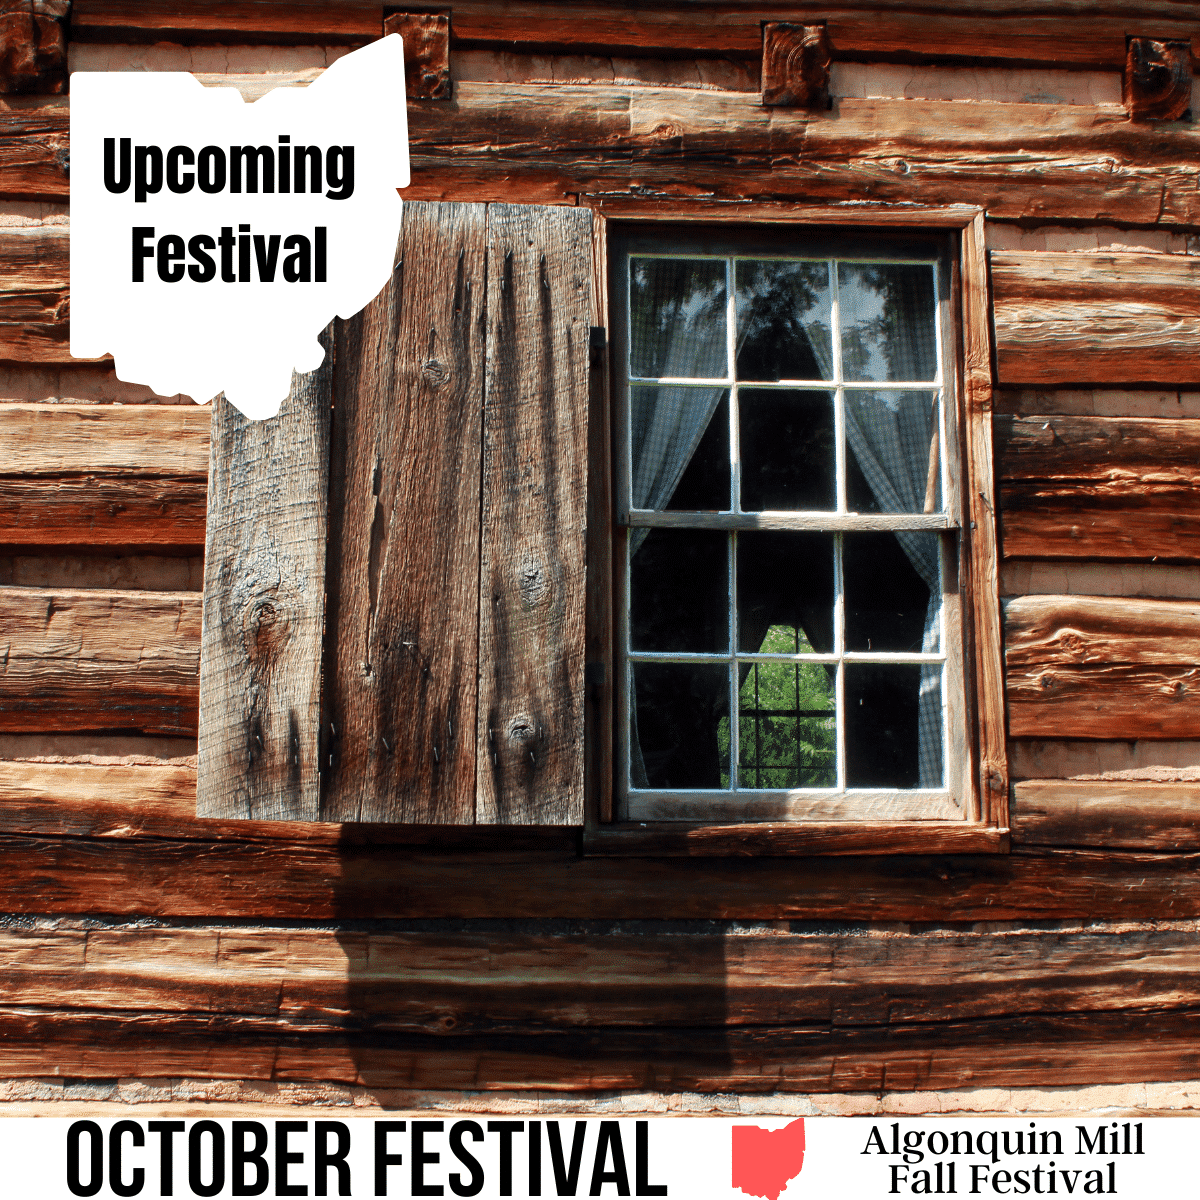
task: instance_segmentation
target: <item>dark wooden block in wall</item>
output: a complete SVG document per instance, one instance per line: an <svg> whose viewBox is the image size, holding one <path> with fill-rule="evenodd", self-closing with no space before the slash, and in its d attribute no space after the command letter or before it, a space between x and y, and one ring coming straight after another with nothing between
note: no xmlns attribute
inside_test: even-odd
<svg viewBox="0 0 1200 1200"><path fill-rule="evenodd" d="M0 0L0 94L21 93L60 94L66 91L67 71L65 26L70 12L70 0Z"/></svg>
<svg viewBox="0 0 1200 1200"><path fill-rule="evenodd" d="M451 96L451 86L449 56L450 17L448 13L391 13L384 20L384 34L399 33L404 40L407 95L409 99L449 100Z"/></svg>
<svg viewBox="0 0 1200 1200"><path fill-rule="evenodd" d="M1123 87L1124 98L1132 120L1179 120L1191 107L1192 80L1191 47L1189 41L1161 41L1146 37L1131 37L1128 42Z"/></svg>
<svg viewBox="0 0 1200 1200"><path fill-rule="evenodd" d="M783 22L766 22L763 26L762 94L764 105L813 109L823 109L828 106L831 53L826 26L822 24L808 26Z"/></svg>

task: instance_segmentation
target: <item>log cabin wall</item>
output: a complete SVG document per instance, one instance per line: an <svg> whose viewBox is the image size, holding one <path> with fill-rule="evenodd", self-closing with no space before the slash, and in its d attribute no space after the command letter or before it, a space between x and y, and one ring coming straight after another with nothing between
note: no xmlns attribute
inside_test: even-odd
<svg viewBox="0 0 1200 1200"><path fill-rule="evenodd" d="M125 1L30 2L29 20L56 23L74 69L187 69L253 96L281 82L304 84L336 56L397 26L425 51L411 79L412 198L583 205L614 218L737 211L749 222L817 205L940 204L976 204L986 211L994 328L994 434L1005 636L1011 843L1009 854L848 857L584 857L576 832L200 821L195 816L195 751L209 410L116 381L110 365L69 359L67 98L52 47L13 61L0 102L0 888L0 1077L12 1081L219 1080L388 1089L600 1093L814 1093L1065 1086L1197 1079L1200 753L1200 508L1196 489L1200 443L1200 202L1195 171L1200 136L1189 119L1152 119L1124 80L1129 38L1200 45L1200 24L1188 3L842 4L836 7L461 3L441 26L368 3L129 4ZM826 25L829 108L763 107L763 22Z"/></svg>

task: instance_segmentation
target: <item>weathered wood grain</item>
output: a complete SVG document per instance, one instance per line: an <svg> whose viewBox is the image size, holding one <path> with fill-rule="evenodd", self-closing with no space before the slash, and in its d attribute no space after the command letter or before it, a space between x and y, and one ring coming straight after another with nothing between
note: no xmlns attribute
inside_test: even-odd
<svg viewBox="0 0 1200 1200"><path fill-rule="evenodd" d="M829 107L829 91L831 52L827 28L824 24L807 26L786 22L768 22L763 25L762 102L768 106L787 106L818 110Z"/></svg>
<svg viewBox="0 0 1200 1200"><path fill-rule="evenodd" d="M1059 5L1025 13L1018 10L966 13L942 4L937 14L895 11L903 6L859 6L843 3L832 9L809 9L803 17L826 20L833 49L840 60L967 63L974 62L1107 67L1118 71L1125 63L1126 32L1135 32L1128 15L1090 14L1087 21L1073 20ZM631 10L599 4L553 6L509 3L502 7L474 0L454 6L455 44L516 44L524 47L553 46L583 51L700 53L757 56L762 43L762 23L800 19L794 7L766 4L739 7L725 3ZM1198 27L1193 13L1155 14L1156 36L1189 37Z"/></svg>
<svg viewBox="0 0 1200 1200"><path fill-rule="evenodd" d="M837 1030L1054 1015L1184 1011L1200 1002L1196 940L1189 929L999 933L948 932L740 933L695 930L616 932L601 925L576 931L523 932L446 924L442 929L388 933L347 930L190 928L7 929L0 938L0 1010L82 1010L141 1013L150 1018L201 1012L216 1016L274 1018L312 1035L339 1029L442 1034L452 1041L477 1033L532 1035L569 1029L807 1027Z"/></svg>
<svg viewBox="0 0 1200 1200"><path fill-rule="evenodd" d="M477 683L481 425L483 404L486 213L484 206L410 202L405 205L395 282L339 331L333 440L332 513L329 561L328 694L322 724L327 781L321 812L327 820L471 823L475 818L475 736Z"/></svg>
<svg viewBox="0 0 1200 1200"><path fill-rule="evenodd" d="M0 1068L7 1077L54 1076L88 1079L157 1077L339 1082L373 1088L558 1092L627 1090L654 1093L894 1092L991 1087L1007 1089L1193 1079L1200 1067L1196 1044L1200 1029L1191 1014L1096 1014L942 1023L912 1027L829 1030L788 1027L729 1029L574 1030L521 1036L487 1032L447 1041L443 1034L307 1032L288 1029L272 1018L199 1014L152 1016L79 1010L64 1014L8 1010L0 1016Z"/></svg>
<svg viewBox="0 0 1200 1200"><path fill-rule="evenodd" d="M329 427L333 371L331 335L324 332L325 360L313 373L293 376L291 390L277 417L257 422L246 418L221 397L214 401L205 564L205 603L200 665L198 815L209 817L275 819L317 817L320 785L318 729L325 602L325 571L329 475Z"/></svg>
<svg viewBox="0 0 1200 1200"><path fill-rule="evenodd" d="M186 4L151 2L143 0L74 0L71 16L71 40L108 43L137 42L230 43L291 45L364 43L381 37L383 13L379 0L192 0Z"/></svg>
<svg viewBox="0 0 1200 1200"><path fill-rule="evenodd" d="M761 108L756 95L671 88L484 84L460 82L454 106L411 116L414 178L459 171L460 182L496 174L545 176L556 172L569 192L675 197L848 199L929 203L981 203L997 219L1026 219L1073 215L1079 220L1178 222L1200 206L1183 163L1193 136L1185 127L1166 140L1110 107L1010 104L960 105L913 100L842 100L833 114Z"/></svg>
<svg viewBox="0 0 1200 1200"><path fill-rule="evenodd" d="M806 820L787 822L759 822L684 826L668 823L639 822L636 826L589 830L584 837L584 853L591 856L677 857L789 855L948 854L996 853L1008 851L1007 830L960 820L934 821L832 821Z"/></svg>
<svg viewBox="0 0 1200 1200"><path fill-rule="evenodd" d="M196 729L201 606L198 594L0 587L0 730L7 732L79 732L93 730L130 730L167 735L191 735Z"/></svg>
<svg viewBox="0 0 1200 1200"><path fill-rule="evenodd" d="M25 362L71 362L69 347L69 230L63 225L0 230L0 260L7 266L0 278L0 358ZM12 114L0 114L1 119Z"/></svg>
<svg viewBox="0 0 1200 1200"><path fill-rule="evenodd" d="M67 545L156 546L201 546L205 537L206 488L203 476L118 477L82 474L52 478L19 478L0 476L0 543L31 546Z"/></svg>
<svg viewBox="0 0 1200 1200"><path fill-rule="evenodd" d="M1179 782L1163 783L1133 781L1074 781L1046 779L1014 783L1011 809L1013 825L1012 835L1014 843L1066 846L1085 846L1172 851L1200 849L1200 784Z"/></svg>
<svg viewBox="0 0 1200 1200"><path fill-rule="evenodd" d="M1110 386L1133 383L1195 384L1200 376L1195 346L1200 329L1200 262L1187 255L1097 252L1093 253L992 251L991 258L998 377L1001 383L1045 385L1094 382Z"/></svg>
<svg viewBox="0 0 1200 1200"><path fill-rule="evenodd" d="M1194 736L1200 715L1200 607L1193 602L1106 597L1052 596L1020 596L1006 605L1005 628L1010 732L1014 737L1171 738Z"/></svg>
<svg viewBox="0 0 1200 1200"><path fill-rule="evenodd" d="M142 405L0 404L0 542L14 544L199 545L204 537L210 410L192 405Z"/></svg>
<svg viewBox="0 0 1200 1200"><path fill-rule="evenodd" d="M1200 418L1200 392L1169 389L1054 389L998 389L995 396L995 412L1015 415L1036 416L1047 414L1067 416L1099 416L1133 418Z"/></svg>
<svg viewBox="0 0 1200 1200"><path fill-rule="evenodd" d="M965 599L971 622L970 652L973 674L968 690L977 721L980 818L992 826L1006 827L1008 791L1001 633L999 603L995 473L993 464L991 348L986 269L985 222L980 213L963 229L960 271L961 289L960 316L963 344L962 376L966 475L962 487L968 519L965 556L969 565Z"/></svg>
<svg viewBox="0 0 1200 1200"><path fill-rule="evenodd" d="M392 12L385 17L383 23L384 36L395 33L403 37L406 81L406 93L409 99L425 99L448 100L451 96L450 51L450 13Z"/></svg>
<svg viewBox="0 0 1200 1200"><path fill-rule="evenodd" d="M1192 48L1189 40L1167 41L1146 37L1129 37L1123 81L1123 95L1132 120L1179 120L1190 109L1192 101Z"/></svg>
<svg viewBox="0 0 1200 1200"><path fill-rule="evenodd" d="M583 819L586 522L592 214L584 209L491 205L488 210L488 326L482 479L476 820L486 824L580 824Z"/></svg>
<svg viewBox="0 0 1200 1200"><path fill-rule="evenodd" d="M1129 122L1116 106L1028 104L950 104L938 101L842 99L834 113L762 108L757 94L633 86L524 85L460 81L452 104L417 106L409 116L413 174L411 197L563 203L576 196L753 201L867 201L879 203L982 204L995 219L1096 221L1176 225L1200 223L1200 204L1192 168L1200 135L1189 126L1173 126L1169 138L1152 126ZM66 198L66 113L59 109L0 114L0 194Z"/></svg>
<svg viewBox="0 0 1200 1200"><path fill-rule="evenodd" d="M6 912L35 914L130 913L160 917L314 920L391 918L632 919L926 921L1071 920L1148 920L1200 918L1200 855L1016 848L1011 854L886 857L583 859L560 846L539 850L520 844L512 849L444 846L431 853L419 845L324 845L255 841L0 834L0 898Z"/></svg>
<svg viewBox="0 0 1200 1200"><path fill-rule="evenodd" d="M8 94L27 93L60 94L67 89L67 59L65 29L70 14L70 0L8 0L0 9L0 93Z"/></svg>
<svg viewBox="0 0 1200 1200"><path fill-rule="evenodd" d="M1006 557L1052 558L1189 559L1200 556L1200 503L1196 500L1200 473L1200 423L1193 419L1131 418L1050 415L1004 416L994 418L1001 497L1003 544Z"/></svg>
<svg viewBox="0 0 1200 1200"><path fill-rule="evenodd" d="M24 404L0 403L0 442L3 446L0 474L6 477L55 477L77 474L120 477L134 476L207 477L211 408L192 405Z"/></svg>
<svg viewBox="0 0 1200 1200"><path fill-rule="evenodd" d="M56 103L19 106L13 104L0 114L0 196L27 199L67 199L69 195L69 114L64 100Z"/></svg>
<svg viewBox="0 0 1200 1200"><path fill-rule="evenodd" d="M216 820L196 817L196 767L172 764L40 761L0 761L0 830L11 833L32 833L121 839L160 838L218 843L222 841L287 842L328 846L395 843L443 848L495 850L495 831L473 827L288 821ZM567 856L575 854L576 840L572 833L556 830L512 830L505 838L507 847L533 851L553 850Z"/></svg>
<svg viewBox="0 0 1200 1200"><path fill-rule="evenodd" d="M1028 595L1009 600L1005 610L1005 645L1007 666L1010 670L1038 666L1057 666L1124 663L1174 665L1200 662L1200 604L1188 601L1115 597Z"/></svg>

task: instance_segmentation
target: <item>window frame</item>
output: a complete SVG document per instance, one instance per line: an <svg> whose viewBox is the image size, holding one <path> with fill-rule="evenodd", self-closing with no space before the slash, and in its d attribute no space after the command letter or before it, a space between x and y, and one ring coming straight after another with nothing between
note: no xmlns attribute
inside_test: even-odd
<svg viewBox="0 0 1200 1200"><path fill-rule="evenodd" d="M620 679L625 531L630 527L621 457L625 449L619 423L623 357L616 337L608 337L607 355L594 356L592 476L589 494L595 495L592 564L607 571L593 570L589 582L599 585L605 602L588 606L591 614L607 605L607 612L589 635L589 661L604 663L592 669L589 690L589 808L584 837L584 853L635 855L990 852L1007 851L1007 790L1001 686L998 583L991 449L991 375L982 209L966 206L869 210L773 205L767 220L756 220L756 212L714 213L709 205L694 213L615 205L607 212L596 212L597 276L594 298L597 321L611 333L609 277L626 242L647 236L666 239L672 226L736 224L729 237L812 232L832 237L925 234L940 238L947 248L938 286L948 281L948 314L938 313L942 331L943 431L949 434L943 453L943 486L957 477L959 498L946 491L943 513L917 523L957 531L958 554L945 553L955 534L941 535L943 577L957 571L958 589L946 582L943 622L944 647L961 666L961 686L951 686L945 702L962 699L946 713L947 783L961 798L963 817L862 819L843 813L811 819L733 816L706 812L696 819L654 819L642 811L622 820L623 720ZM817 527L895 527L894 518L838 515ZM611 257L605 217L622 222L613 232ZM782 525L814 528L803 516ZM671 244L664 239L660 253L672 256ZM782 249L780 257L810 256ZM652 524L671 525L671 516ZM602 517L600 496L610 516Z"/></svg>

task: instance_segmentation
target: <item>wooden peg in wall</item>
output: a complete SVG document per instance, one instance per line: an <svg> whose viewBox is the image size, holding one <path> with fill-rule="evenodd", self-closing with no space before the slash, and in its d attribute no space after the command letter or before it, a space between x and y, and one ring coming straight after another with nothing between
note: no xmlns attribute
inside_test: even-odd
<svg viewBox="0 0 1200 1200"><path fill-rule="evenodd" d="M825 24L803 25L781 22L764 22L763 27L762 100L764 106L781 106L823 110L828 107L831 51Z"/></svg>
<svg viewBox="0 0 1200 1200"><path fill-rule="evenodd" d="M1192 85L1191 44L1187 41L1164 41L1143 37L1130 37L1128 41L1123 86L1124 101L1133 120L1179 120L1191 106Z"/></svg>
<svg viewBox="0 0 1200 1200"><path fill-rule="evenodd" d="M450 59L449 55L450 15L449 11L440 13L391 13L384 18L384 34L399 33L404 40L406 71L406 93L409 99L446 100L451 99Z"/></svg>
<svg viewBox="0 0 1200 1200"><path fill-rule="evenodd" d="M67 89L66 25L70 10L70 0L0 0L0 93L63 94Z"/></svg>

